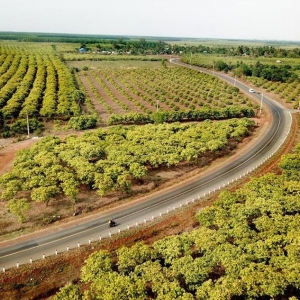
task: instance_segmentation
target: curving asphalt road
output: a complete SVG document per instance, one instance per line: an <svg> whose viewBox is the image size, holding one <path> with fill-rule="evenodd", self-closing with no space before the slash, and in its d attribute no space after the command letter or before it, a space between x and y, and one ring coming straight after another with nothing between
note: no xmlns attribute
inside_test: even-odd
<svg viewBox="0 0 300 300"><path fill-rule="evenodd" d="M279 148L288 136L292 122L291 113L279 104L268 97L264 96L262 101L263 105L267 106L272 114L272 120L263 137L256 141L250 149L238 157L233 161L229 160L216 170L186 185L174 188L161 195L151 197L144 201L137 201L128 205L98 214L94 219L89 220L82 224L76 224L72 227L68 228L62 228L56 227L56 232L0 249L0 266L3 270L36 260L45 258L50 255L54 255L69 249L80 247L83 244L87 244L103 238L110 238L110 236L161 216L179 207L186 205L191 202L196 201L217 190L225 187L231 183L245 176L251 176L251 172L271 157ZM226 75L205 70L201 68L192 67L202 72L210 73L238 87L247 94L250 87ZM112 217L119 225L113 228L108 228L107 223ZM255 94L251 94L260 104L261 102L261 95ZM189 66L181 63L174 58L170 61L183 66Z"/></svg>

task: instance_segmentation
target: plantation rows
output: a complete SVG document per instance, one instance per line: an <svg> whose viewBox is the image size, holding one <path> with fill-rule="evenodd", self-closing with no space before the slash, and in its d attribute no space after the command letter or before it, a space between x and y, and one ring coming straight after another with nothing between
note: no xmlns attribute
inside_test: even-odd
<svg viewBox="0 0 300 300"><path fill-rule="evenodd" d="M253 77L247 77L247 80L251 82L258 87L260 87L268 91L269 92L273 92L286 101L286 103L293 103L293 107L295 108L299 108L300 106L300 84L298 80L295 80L291 82L285 83L268 81L261 78Z"/></svg>
<svg viewBox="0 0 300 300"><path fill-rule="evenodd" d="M118 114L123 115L130 112L149 114L156 111L181 111L186 110L234 107L253 107L251 101L241 94L237 88L231 87L214 77L191 70L177 67L137 68L90 69L76 74L76 78L82 78L82 82L76 83L74 76L57 53L56 47L47 44L43 45L36 45L28 43L13 44L9 43L0 45L0 113L3 117L5 125L9 125L18 119L42 117L49 119L56 118L68 119L73 116L79 115L81 111L80 102L75 96L78 89L78 84L86 90L89 107L88 111L96 111L106 121L111 114ZM91 98L95 108L91 107Z"/></svg>
<svg viewBox="0 0 300 300"><path fill-rule="evenodd" d="M94 97L96 98L107 113L112 113L137 112L150 113L159 110L176 110L210 108L221 108L235 106L242 106L253 107L251 101L241 94L237 88L232 87L212 76L197 72L197 71L184 68L163 68L149 69L145 68L133 69L94 69L87 71L83 71L86 88L92 91Z"/></svg>
<svg viewBox="0 0 300 300"><path fill-rule="evenodd" d="M49 50L41 51L42 47L24 46L0 45L0 109L6 121L17 118L24 118L27 113L29 117L45 117L49 118L56 117L60 117L69 118L70 116L79 114L80 109L77 103L73 100L72 95L76 89L76 85L72 76L66 65L55 55Z"/></svg>
<svg viewBox="0 0 300 300"><path fill-rule="evenodd" d="M258 87L261 87L269 92L273 92L288 103L292 103L294 108L298 108L300 104L300 84L299 79L294 79L290 78L287 82L273 81L268 80L261 77L247 76L247 81L251 82ZM187 55L182 57L182 61L207 68L213 68L217 69L218 62L222 61L228 64L228 68L235 74L239 73L238 72L238 65L244 63L251 66L258 64L258 59L251 57L240 57L224 56L220 57L212 55ZM289 65L291 67L287 70L293 70L294 73L299 74L299 59L291 58L279 58L283 62L280 64L276 63L276 58L272 57L260 57L259 60L261 64L264 64L272 66L281 67L285 65Z"/></svg>

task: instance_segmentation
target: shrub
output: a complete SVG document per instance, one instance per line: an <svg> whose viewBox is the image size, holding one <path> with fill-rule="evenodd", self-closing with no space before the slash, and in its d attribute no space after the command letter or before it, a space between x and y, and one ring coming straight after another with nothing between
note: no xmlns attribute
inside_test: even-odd
<svg viewBox="0 0 300 300"><path fill-rule="evenodd" d="M72 117L71 117L68 123L68 127L77 130L84 130L95 127L97 123L97 119L95 116L89 115L82 115L84 116Z"/></svg>
<svg viewBox="0 0 300 300"><path fill-rule="evenodd" d="M19 119L14 123L10 125L5 126L3 131L2 136L5 138L11 137L23 134L27 134L28 130L27 124L27 120L25 119ZM38 131L40 132L43 127L43 126L42 122L41 122L36 119L32 118L33 119L29 119L28 126L29 124L29 129L30 133Z"/></svg>

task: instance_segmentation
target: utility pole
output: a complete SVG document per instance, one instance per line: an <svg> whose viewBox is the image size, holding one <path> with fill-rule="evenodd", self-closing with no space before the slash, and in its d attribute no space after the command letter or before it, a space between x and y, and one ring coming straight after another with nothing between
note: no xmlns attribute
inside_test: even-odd
<svg viewBox="0 0 300 300"><path fill-rule="evenodd" d="M261 96L260 109L260 115L262 111L262 109L263 95L263 92Z"/></svg>
<svg viewBox="0 0 300 300"><path fill-rule="evenodd" d="M29 123L28 112L26 111L27 125L27 130L28 134L27 138L29 139L30 132L29 127Z"/></svg>

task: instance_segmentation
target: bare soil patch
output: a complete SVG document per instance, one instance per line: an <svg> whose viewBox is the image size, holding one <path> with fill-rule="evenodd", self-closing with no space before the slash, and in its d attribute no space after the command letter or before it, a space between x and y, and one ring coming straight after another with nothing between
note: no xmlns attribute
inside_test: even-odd
<svg viewBox="0 0 300 300"><path fill-rule="evenodd" d="M148 109L153 111L156 109L147 102L145 101L140 97L137 97L137 95L133 93L121 82L115 77L113 77L113 79L118 85L121 89L122 90L126 91L134 100L136 100ZM126 101L125 102L128 106L130 111L134 111L136 110L140 112L142 112L142 110L140 109L134 104L126 99L125 98L126 97L122 96L121 99ZM133 84L135 89L141 93L141 95L146 95L146 93L136 85ZM100 76L101 76L102 79L105 79L101 74L99 70L96 70L96 74ZM166 106L162 107L165 109L170 109ZM114 88L111 84L110 87L114 89Z"/></svg>
<svg viewBox="0 0 300 300"><path fill-rule="evenodd" d="M90 98L95 108L95 109L98 113L98 114L102 116L102 118L106 120L108 118L109 114L109 113L106 109L100 102L96 95L93 92L86 77L81 72L79 75L79 79L80 79L85 89L88 96L88 98Z"/></svg>

